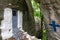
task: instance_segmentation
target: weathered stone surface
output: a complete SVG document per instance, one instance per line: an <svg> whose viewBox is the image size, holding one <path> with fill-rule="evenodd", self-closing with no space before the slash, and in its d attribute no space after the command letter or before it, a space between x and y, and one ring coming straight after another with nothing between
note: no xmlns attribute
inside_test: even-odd
<svg viewBox="0 0 60 40"><path fill-rule="evenodd" d="M45 23L48 36L48 40L60 40L60 27L55 28L58 30L55 32L54 33L52 26L49 26L49 24L53 21L55 21L59 26L60 24L60 0L41 0L41 9L43 13L41 14L43 14ZM47 3L46 4L46 2L47 2Z"/></svg>
<svg viewBox="0 0 60 40"><path fill-rule="evenodd" d="M55 3L57 1L55 0L49 0L52 2L50 3Z"/></svg>
<svg viewBox="0 0 60 40"><path fill-rule="evenodd" d="M58 14L60 14L60 10L56 10Z"/></svg>
<svg viewBox="0 0 60 40"><path fill-rule="evenodd" d="M53 7L56 9L60 9L60 5L55 3L54 2Z"/></svg>

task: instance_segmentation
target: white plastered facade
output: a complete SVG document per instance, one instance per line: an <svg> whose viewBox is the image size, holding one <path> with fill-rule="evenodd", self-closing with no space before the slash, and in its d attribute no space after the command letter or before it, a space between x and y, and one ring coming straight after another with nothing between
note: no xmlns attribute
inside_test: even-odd
<svg viewBox="0 0 60 40"><path fill-rule="evenodd" d="M10 8L5 8L4 11L4 18L1 22L1 35L3 40L5 39L12 38L10 37L14 36L13 29L14 29L12 25L13 25L12 22L12 16L13 18L12 13L12 9ZM22 30L22 19L23 15L21 11L18 10L17 13L18 17L16 18L18 19L17 22L17 26L20 31Z"/></svg>

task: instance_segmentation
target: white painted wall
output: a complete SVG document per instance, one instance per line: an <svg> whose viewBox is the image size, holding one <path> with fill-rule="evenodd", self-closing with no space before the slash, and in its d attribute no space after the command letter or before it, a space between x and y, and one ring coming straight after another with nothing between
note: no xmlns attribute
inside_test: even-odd
<svg viewBox="0 0 60 40"><path fill-rule="evenodd" d="M22 27L22 23L23 19L22 21L23 15L21 11L18 11L18 26L19 30L23 31Z"/></svg>
<svg viewBox="0 0 60 40"><path fill-rule="evenodd" d="M2 22L1 29L2 27L1 34L2 38L5 39L12 37L13 34L12 33L12 9L8 8L5 8L4 11L4 20ZM11 31L9 31L10 29Z"/></svg>
<svg viewBox="0 0 60 40"><path fill-rule="evenodd" d="M12 17L13 19L12 13L12 9L8 8L5 8L4 11L4 20L2 20L1 25L2 23L1 28L1 35L3 40L6 39L13 37L12 36L17 38L19 35L20 34L20 39L21 37L22 33L21 35L22 31L21 33L22 27L22 12L21 11L17 11L18 19L17 17L18 22L17 20L18 25L17 23L17 28L13 28L12 24L13 26L12 21ZM18 28L19 30L17 30ZM20 32L18 31L20 30ZM15 34L16 32L16 36ZM14 17L14 19L15 19L15 18ZM14 30L13 31L13 29L14 29ZM9 30L10 30L10 31L9 32ZM18 32L18 33L17 34L17 32Z"/></svg>

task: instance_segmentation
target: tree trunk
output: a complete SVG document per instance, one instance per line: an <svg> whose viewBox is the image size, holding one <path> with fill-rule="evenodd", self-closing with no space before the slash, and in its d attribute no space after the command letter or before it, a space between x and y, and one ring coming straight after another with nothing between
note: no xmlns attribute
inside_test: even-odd
<svg viewBox="0 0 60 40"><path fill-rule="evenodd" d="M56 27L56 31L55 32L53 27L48 24L51 24L54 20L56 24L60 25L60 0L42 0L40 1L42 13L44 17L44 20L46 27L48 38L48 40L60 40L60 27Z"/></svg>

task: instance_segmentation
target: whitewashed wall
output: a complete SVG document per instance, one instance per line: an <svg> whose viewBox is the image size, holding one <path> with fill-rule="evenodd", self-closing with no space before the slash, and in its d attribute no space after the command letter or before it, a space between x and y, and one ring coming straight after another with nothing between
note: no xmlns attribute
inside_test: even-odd
<svg viewBox="0 0 60 40"><path fill-rule="evenodd" d="M2 36L2 38L4 40L5 39L11 38L13 36L13 37L16 36L17 37L19 36L20 33L20 38L22 34L21 34L22 33L21 30L22 30L22 12L21 11L17 11L18 17L17 19L19 20L17 21L18 23L17 23L17 27L19 30L18 30L16 28L13 28L13 26L12 26L13 24L12 24L12 18L14 17L12 16L12 9L9 8L6 8L4 9L4 20L2 20L2 22L1 22L1 36ZM19 31L20 30L19 34L17 33L17 36L15 35L16 31ZM15 31L15 33L13 33ZM14 30L13 29L14 29ZM15 30L16 30L16 31Z"/></svg>
<svg viewBox="0 0 60 40"><path fill-rule="evenodd" d="M2 33L1 34L3 39L6 39L12 37L13 33L12 35L12 9L8 8L5 8L4 11L4 20L2 22L2 26L1 24L2 30L1 31ZM10 31L9 32L9 30L10 30Z"/></svg>
<svg viewBox="0 0 60 40"><path fill-rule="evenodd" d="M18 11L18 28L23 31L22 27L22 23L23 19L22 21L23 15L21 11Z"/></svg>

